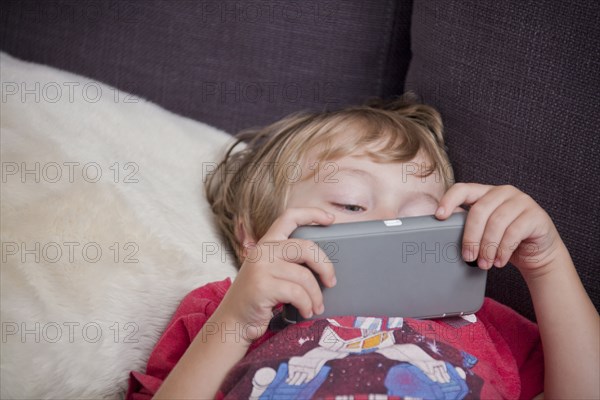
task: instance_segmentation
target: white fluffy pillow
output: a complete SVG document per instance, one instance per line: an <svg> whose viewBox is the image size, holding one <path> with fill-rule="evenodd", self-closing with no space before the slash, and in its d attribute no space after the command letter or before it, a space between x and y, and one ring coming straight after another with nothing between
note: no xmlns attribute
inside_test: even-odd
<svg viewBox="0 0 600 400"><path fill-rule="evenodd" d="M202 191L203 163L214 163L232 137L209 126L173 114L155 105L86 78L47 67L21 61L2 53L0 57L2 89L1 120L2 189L1 216L2 221L1 314L2 325L1 378L1 398L118 398L123 395L130 370L143 370L149 354L181 299L191 290L208 282L234 276L233 258L213 254L219 240L210 221L210 211Z"/></svg>

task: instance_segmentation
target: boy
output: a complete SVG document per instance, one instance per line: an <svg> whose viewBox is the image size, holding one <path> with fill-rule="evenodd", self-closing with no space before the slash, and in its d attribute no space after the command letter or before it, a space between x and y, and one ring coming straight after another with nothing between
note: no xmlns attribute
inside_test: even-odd
<svg viewBox="0 0 600 400"><path fill-rule="evenodd" d="M233 283L228 280L207 285L188 294L150 357L145 375L133 371L127 398L209 398L216 397L247 398L373 397L418 398L529 398L544 392L547 397L599 398L599 316L580 282L568 252L549 216L528 196L513 187L455 183L444 147L441 118L435 110L405 97L389 104L378 103L329 113L293 115L259 131L243 133L239 140L250 139L247 148L234 153L232 145L215 174L207 182L207 195L220 230L239 261L240 271ZM307 321L278 330L271 321L283 302L295 305L306 319L324 312L318 278L327 288L336 285L334 268L322 251L311 242L288 238L299 225L395 218L431 214L442 220L465 205L470 205L463 238L463 258L467 261L478 260L479 268L504 267L509 261L521 271L532 296L539 328L507 308L487 298L479 313L461 318L423 321L391 317L353 316Z"/></svg>

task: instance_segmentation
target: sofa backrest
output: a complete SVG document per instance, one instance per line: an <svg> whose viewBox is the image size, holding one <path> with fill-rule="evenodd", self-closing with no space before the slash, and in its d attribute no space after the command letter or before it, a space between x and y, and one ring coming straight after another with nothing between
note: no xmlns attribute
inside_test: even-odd
<svg viewBox="0 0 600 400"><path fill-rule="evenodd" d="M534 198L550 215L569 250L585 286L596 307L600 307L600 284L598 263L600 259L600 187L599 183L600 165L599 127L600 123L600 3L593 0L566 2L548 0L535 2L480 0L448 0L440 1L414 0L411 36L413 55L405 86L419 93L425 102L438 108L443 116L450 157L458 181L514 185ZM533 309L524 282L515 267L492 271L488 284L488 295L533 318Z"/></svg>
<svg viewBox="0 0 600 400"><path fill-rule="evenodd" d="M93 0L21 1L3 1L0 29L0 48L16 57L65 69L106 83L157 103L170 110L234 133L244 128L266 125L290 113L305 109L324 110L362 102L370 96L385 96L401 92L410 56L409 30L411 1L385 0L368 4L363 1L231 1L149 0L114 2Z"/></svg>

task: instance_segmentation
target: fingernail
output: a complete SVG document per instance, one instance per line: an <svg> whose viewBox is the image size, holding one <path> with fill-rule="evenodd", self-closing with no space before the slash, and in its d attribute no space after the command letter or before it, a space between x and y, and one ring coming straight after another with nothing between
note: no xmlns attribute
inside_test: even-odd
<svg viewBox="0 0 600 400"><path fill-rule="evenodd" d="M464 261L469 262L473 261L474 259L472 251L468 249L464 249L462 253L463 259Z"/></svg>
<svg viewBox="0 0 600 400"><path fill-rule="evenodd" d="M440 207L436 210L435 215L438 216L443 216L445 212L445 209L442 207Z"/></svg>
<svg viewBox="0 0 600 400"><path fill-rule="evenodd" d="M488 267L488 261L482 257L480 257L478 261L478 266L483 269L487 269Z"/></svg>
<svg viewBox="0 0 600 400"><path fill-rule="evenodd" d="M324 306L325 305L321 304L318 309L317 312L318 316L319 315L323 314L324 310Z"/></svg>
<svg viewBox="0 0 600 400"><path fill-rule="evenodd" d="M337 282L337 280L335 276L334 276L331 281L331 287L335 286Z"/></svg>
<svg viewBox="0 0 600 400"><path fill-rule="evenodd" d="M494 261L494 266L496 267L500 267L501 263L501 262L500 258L496 258Z"/></svg>
<svg viewBox="0 0 600 400"><path fill-rule="evenodd" d="M333 219L334 217L334 215L328 212L326 212L327 216L329 219Z"/></svg>

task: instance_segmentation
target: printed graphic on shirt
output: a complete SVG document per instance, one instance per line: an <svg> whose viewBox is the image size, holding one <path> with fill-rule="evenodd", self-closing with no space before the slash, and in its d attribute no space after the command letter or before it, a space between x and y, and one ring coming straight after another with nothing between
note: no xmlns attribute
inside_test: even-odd
<svg viewBox="0 0 600 400"><path fill-rule="evenodd" d="M404 323L402 318L385 319L356 317L349 326L332 319L323 322L322 329L313 331L317 334L298 337L297 344L300 348L309 347L310 342L318 342L301 355L290 357L287 362L280 362L277 368L265 367L256 370L252 378L251 399L306 399L315 396L333 397L360 393L370 398L417 398L462 399L479 395L482 382L470 369L479 361L472 355L423 336ZM473 322L464 318L459 324Z"/></svg>

